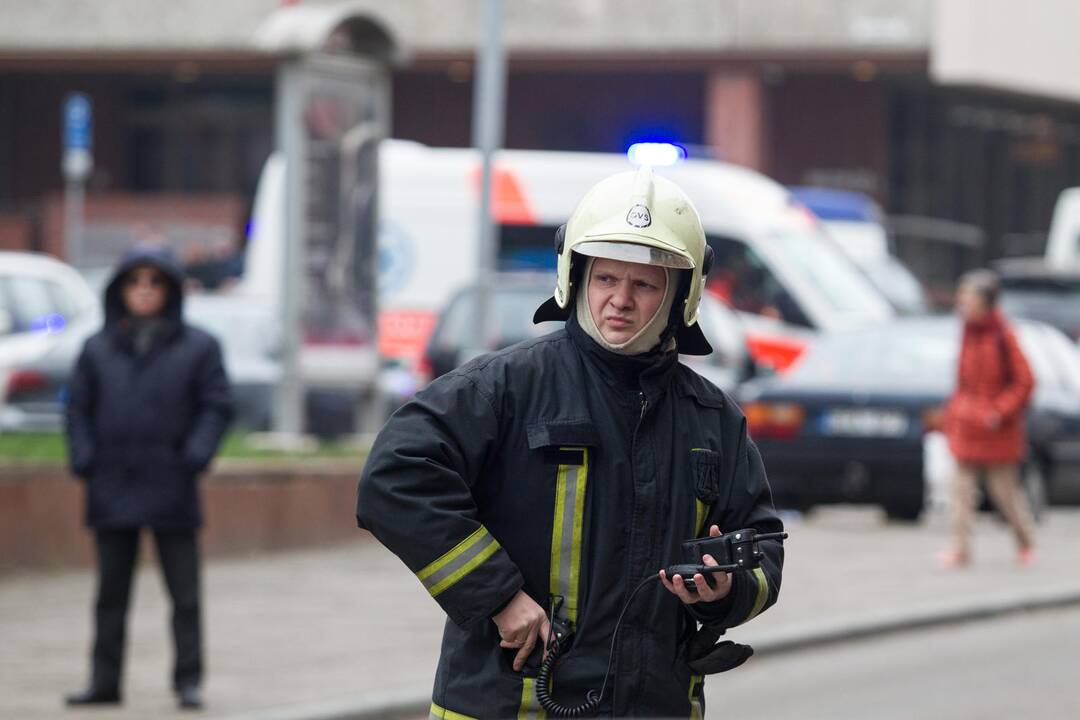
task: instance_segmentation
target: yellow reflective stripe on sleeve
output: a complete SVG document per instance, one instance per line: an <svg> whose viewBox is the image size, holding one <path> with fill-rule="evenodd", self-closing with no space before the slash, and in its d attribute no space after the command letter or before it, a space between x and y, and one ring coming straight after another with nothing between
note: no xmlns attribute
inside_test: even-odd
<svg viewBox="0 0 1080 720"><path fill-rule="evenodd" d="M764 607L767 601L769 593L769 586L767 577L762 568L759 567L754 569L752 574L757 584L757 592L755 600L750 612L747 617L743 622L748 622L759 614Z"/></svg>
<svg viewBox="0 0 1080 720"><path fill-rule="evenodd" d="M709 506L699 499L695 498L695 514L694 537L699 537L707 534L707 530L703 526L704 522L709 509Z"/></svg>
<svg viewBox="0 0 1080 720"><path fill-rule="evenodd" d="M535 694L535 678L523 677L522 695L520 708L517 716L518 720L547 720L546 711L540 706Z"/></svg>
<svg viewBox="0 0 1080 720"><path fill-rule="evenodd" d="M481 526L452 549L416 574L433 598L460 580L500 549L500 545L485 527Z"/></svg>
<svg viewBox="0 0 1080 720"><path fill-rule="evenodd" d="M454 712L446 709L433 702L429 712L429 720L478 720L477 718Z"/></svg>
<svg viewBox="0 0 1080 720"><path fill-rule="evenodd" d="M581 567L581 549L588 468L588 448L560 448L569 451L581 451L581 465L558 465L549 582L550 595L562 597L563 601L559 616L573 623L577 621L578 595Z"/></svg>
<svg viewBox="0 0 1080 720"><path fill-rule="evenodd" d="M690 720L703 720L704 715L701 702L695 691L699 684L703 683L703 676L699 675L692 675L689 686L688 697L690 701Z"/></svg>

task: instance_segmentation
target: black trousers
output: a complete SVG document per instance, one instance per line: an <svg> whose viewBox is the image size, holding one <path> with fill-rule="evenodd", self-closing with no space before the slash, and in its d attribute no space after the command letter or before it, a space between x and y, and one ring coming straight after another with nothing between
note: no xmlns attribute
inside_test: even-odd
<svg viewBox="0 0 1080 720"><path fill-rule="evenodd" d="M92 686L102 690L119 690L125 649L126 620L139 544L139 528L96 531L98 566L98 589L95 612L96 625L93 652ZM172 626L175 652L173 678L174 688L201 683L202 658L199 561L195 530L168 530L154 529L153 535L165 582L172 600Z"/></svg>

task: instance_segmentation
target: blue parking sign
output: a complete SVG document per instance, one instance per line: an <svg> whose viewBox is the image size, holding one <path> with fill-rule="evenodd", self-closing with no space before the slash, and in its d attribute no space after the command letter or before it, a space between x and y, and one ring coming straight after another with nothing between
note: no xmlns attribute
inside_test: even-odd
<svg viewBox="0 0 1080 720"><path fill-rule="evenodd" d="M71 93L65 99L63 107L63 115L64 123L63 134L64 150L90 150L92 146L92 107L89 99L84 93Z"/></svg>

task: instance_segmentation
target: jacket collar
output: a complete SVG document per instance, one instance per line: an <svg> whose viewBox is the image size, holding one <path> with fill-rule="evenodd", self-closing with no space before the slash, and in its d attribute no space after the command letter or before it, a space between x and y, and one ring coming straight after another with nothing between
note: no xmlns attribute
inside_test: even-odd
<svg viewBox="0 0 1080 720"><path fill-rule="evenodd" d="M979 333L988 332L1001 332L1005 326L1005 322L1004 317L1000 309L996 308L977 321L966 321L964 324L964 331L969 332Z"/></svg>
<svg viewBox="0 0 1080 720"><path fill-rule="evenodd" d="M603 348L591 338L577 322L575 314L571 313L566 322L567 333L590 366L596 369L608 384L620 390L645 392L647 397L653 399L661 394L670 384L678 363L677 351L661 352L657 351L633 356L622 355Z"/></svg>
<svg viewBox="0 0 1080 720"><path fill-rule="evenodd" d="M183 332L183 324L168 316L164 316L159 319L159 324L155 330L150 348L146 353L140 356L140 360L144 362L154 355L163 347L169 344ZM123 352L130 355L135 355L135 329L134 324L128 316L118 320L106 328L106 332L112 338L112 342Z"/></svg>

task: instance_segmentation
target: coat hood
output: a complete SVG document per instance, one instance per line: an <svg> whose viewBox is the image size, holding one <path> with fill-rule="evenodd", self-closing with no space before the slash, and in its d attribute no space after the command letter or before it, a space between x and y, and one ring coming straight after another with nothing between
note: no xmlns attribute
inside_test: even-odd
<svg viewBox="0 0 1080 720"><path fill-rule="evenodd" d="M140 245L132 248L125 252L115 269L106 287L104 299L105 313L105 328L112 329L128 315L121 293L121 281L125 274L137 266L146 265L157 268L166 277L168 284L168 298L162 317L178 326L182 320L183 290L183 273L175 257L169 248L156 245Z"/></svg>

